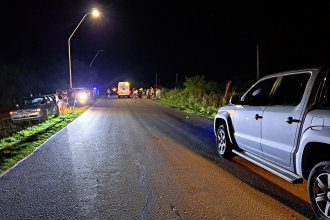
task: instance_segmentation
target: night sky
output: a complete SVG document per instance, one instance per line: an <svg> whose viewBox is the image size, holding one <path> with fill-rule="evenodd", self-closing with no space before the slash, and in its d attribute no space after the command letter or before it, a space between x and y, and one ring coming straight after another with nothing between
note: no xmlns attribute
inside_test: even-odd
<svg viewBox="0 0 330 220"><path fill-rule="evenodd" d="M37 63L39 74L56 75L48 69L53 65L60 62L69 82L67 42L68 38L84 15L94 7L98 8L102 13L102 17L96 20L88 15L71 40L71 53L73 62L79 62L88 67L97 52L101 50L92 65L98 75L96 84L105 85L124 80L154 84L156 72L160 84L172 86L177 74L182 81L186 76L205 75L207 79L223 82L227 80L256 80L256 49L258 44L260 57L260 75L263 76L278 71L315 66L327 62L330 57L330 3L326 4L304 3L290 4L279 1L242 2L226 1L180 1L134 0L95 1L89 0L25 1L12 0L2 4L1 24L0 49L0 63ZM73 65L72 70L73 80L76 84L79 74Z"/></svg>

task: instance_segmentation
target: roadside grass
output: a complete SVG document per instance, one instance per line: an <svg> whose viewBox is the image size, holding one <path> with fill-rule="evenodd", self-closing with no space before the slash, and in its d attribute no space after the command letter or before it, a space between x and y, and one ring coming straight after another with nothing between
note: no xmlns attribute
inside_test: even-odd
<svg viewBox="0 0 330 220"><path fill-rule="evenodd" d="M14 132L10 135L1 139L0 142L0 173L1 173L13 166L18 162L33 152L36 148L42 144L47 140L53 135L63 128L82 114L89 107L76 107L74 113L70 113L70 109L66 111L65 115L57 117L52 117L48 119L48 120L38 124L34 123L27 123L20 131Z"/></svg>

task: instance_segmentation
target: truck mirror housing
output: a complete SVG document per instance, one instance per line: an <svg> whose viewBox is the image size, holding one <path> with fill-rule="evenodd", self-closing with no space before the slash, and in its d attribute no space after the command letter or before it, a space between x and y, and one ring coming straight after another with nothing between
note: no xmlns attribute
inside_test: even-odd
<svg viewBox="0 0 330 220"><path fill-rule="evenodd" d="M235 105L240 104L241 100L240 101L240 96L237 94L233 95L232 95L229 101L229 104L231 104Z"/></svg>

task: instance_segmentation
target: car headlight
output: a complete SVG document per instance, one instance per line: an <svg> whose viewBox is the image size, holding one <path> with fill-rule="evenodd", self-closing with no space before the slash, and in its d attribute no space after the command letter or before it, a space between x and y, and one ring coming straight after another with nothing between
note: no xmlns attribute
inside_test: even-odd
<svg viewBox="0 0 330 220"><path fill-rule="evenodd" d="M41 112L43 110L40 108L35 108L37 109L33 109L33 112Z"/></svg>
<svg viewBox="0 0 330 220"><path fill-rule="evenodd" d="M87 94L86 93L82 93L79 95L79 99L83 100L87 99Z"/></svg>

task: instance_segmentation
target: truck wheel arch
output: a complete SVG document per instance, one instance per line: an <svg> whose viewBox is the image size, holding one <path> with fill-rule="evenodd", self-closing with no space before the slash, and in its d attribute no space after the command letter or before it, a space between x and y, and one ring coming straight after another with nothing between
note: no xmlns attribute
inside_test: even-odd
<svg viewBox="0 0 330 220"><path fill-rule="evenodd" d="M314 166L319 163L323 161L328 161L327 157L330 153L330 148L329 144L322 143L316 142L310 142L305 146L302 158L301 165L302 174L304 179L308 179L310 173Z"/></svg>
<svg viewBox="0 0 330 220"><path fill-rule="evenodd" d="M227 127L228 136L231 143L236 146L236 142L233 133L234 135L234 129L231 118L230 117L229 113L225 113L227 114L221 115L221 117L217 117L215 121L214 128L214 132L216 132L220 125L223 124Z"/></svg>

